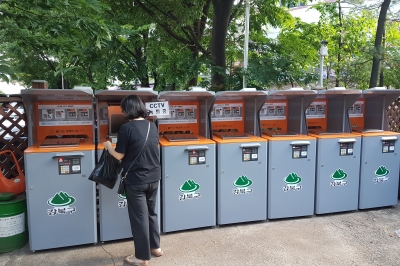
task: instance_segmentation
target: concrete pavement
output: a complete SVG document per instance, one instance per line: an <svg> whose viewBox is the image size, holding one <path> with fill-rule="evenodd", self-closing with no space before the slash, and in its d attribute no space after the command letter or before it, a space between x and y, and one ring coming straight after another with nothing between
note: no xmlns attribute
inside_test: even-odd
<svg viewBox="0 0 400 266"><path fill-rule="evenodd" d="M192 230L165 234L161 235L161 244L165 254L158 258L153 257L148 265L233 265L350 265L400 265L400 237L394 232L400 228L400 208L398 206L385 208L309 217L232 225ZM133 243L129 239L110 242L40 251L33 253L29 250L29 245L13 252L0 255L0 266L34 265L127 265L124 261L125 256L133 253Z"/></svg>

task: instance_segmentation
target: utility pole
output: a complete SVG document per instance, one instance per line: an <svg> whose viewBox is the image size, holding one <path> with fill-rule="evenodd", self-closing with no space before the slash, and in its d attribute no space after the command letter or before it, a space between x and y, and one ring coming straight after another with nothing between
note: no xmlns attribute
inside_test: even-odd
<svg viewBox="0 0 400 266"><path fill-rule="evenodd" d="M320 57L320 87L323 87L323 71L324 57L328 55L328 49L327 47L328 41L324 40L321 41L321 46L319 51Z"/></svg>

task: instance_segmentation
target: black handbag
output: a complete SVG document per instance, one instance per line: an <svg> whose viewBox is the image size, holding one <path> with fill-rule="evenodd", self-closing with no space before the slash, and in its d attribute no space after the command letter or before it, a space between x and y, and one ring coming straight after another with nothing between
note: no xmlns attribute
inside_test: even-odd
<svg viewBox="0 0 400 266"><path fill-rule="evenodd" d="M150 121L149 121L147 134L146 137L145 141L139 153L135 159L132 162L127 171L126 171L124 176L122 176L123 168L118 175L118 179L119 177L120 181L118 189L118 194L124 194L125 192L124 182L129 171L133 165L134 163L142 153L145 146L147 142L148 137L150 128Z"/></svg>

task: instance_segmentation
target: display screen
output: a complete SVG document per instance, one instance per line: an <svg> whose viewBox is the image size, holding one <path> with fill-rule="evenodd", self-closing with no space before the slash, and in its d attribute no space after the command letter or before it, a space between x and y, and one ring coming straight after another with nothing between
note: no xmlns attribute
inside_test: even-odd
<svg viewBox="0 0 400 266"><path fill-rule="evenodd" d="M125 117L125 115L121 113L122 114L112 114L110 115L109 124L109 135L117 135L120 129L120 127L128 121Z"/></svg>

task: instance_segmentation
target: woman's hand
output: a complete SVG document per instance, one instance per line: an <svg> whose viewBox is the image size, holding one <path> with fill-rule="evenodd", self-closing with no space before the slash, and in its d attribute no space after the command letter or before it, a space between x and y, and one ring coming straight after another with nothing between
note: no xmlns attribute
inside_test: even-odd
<svg viewBox="0 0 400 266"><path fill-rule="evenodd" d="M122 159L124 156L124 154L116 152L110 141L107 141L103 143L104 148L115 158L118 160L122 160Z"/></svg>
<svg viewBox="0 0 400 266"><path fill-rule="evenodd" d="M107 141L103 143L103 145L105 149L110 151L112 149L112 145L110 141Z"/></svg>

